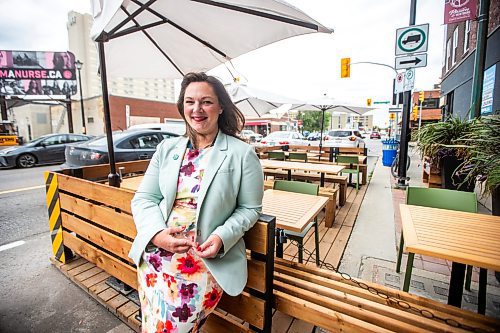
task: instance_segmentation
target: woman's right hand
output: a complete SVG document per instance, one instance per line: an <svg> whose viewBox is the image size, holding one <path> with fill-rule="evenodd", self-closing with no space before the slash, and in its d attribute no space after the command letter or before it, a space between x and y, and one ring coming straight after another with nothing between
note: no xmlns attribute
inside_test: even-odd
<svg viewBox="0 0 500 333"><path fill-rule="evenodd" d="M179 235L182 231L186 230L184 226L179 227L168 227L161 231L156 234L151 240L154 245L158 247L174 253L185 253L192 247L196 248L196 244L190 240Z"/></svg>

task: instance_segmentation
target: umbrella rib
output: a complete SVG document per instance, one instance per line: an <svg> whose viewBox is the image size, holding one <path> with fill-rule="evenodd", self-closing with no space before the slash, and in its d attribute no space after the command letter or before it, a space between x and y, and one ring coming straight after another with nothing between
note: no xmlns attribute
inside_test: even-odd
<svg viewBox="0 0 500 333"><path fill-rule="evenodd" d="M166 23L164 20L152 23L142 26L137 26L128 28L120 32L115 32L112 36L108 36L109 40L133 33L140 31L146 30L153 27Z"/></svg>
<svg viewBox="0 0 500 333"><path fill-rule="evenodd" d="M333 107L330 109L340 108L338 107L343 107L349 110L354 113L359 114L357 115L361 115L362 114L354 110L347 106L341 105L337 105Z"/></svg>
<svg viewBox="0 0 500 333"><path fill-rule="evenodd" d="M112 29L109 31L108 35L112 35L115 33L126 24L131 21L142 12L145 10L157 0L151 0L144 4L139 3L140 8L139 8L132 14L127 13L128 17Z"/></svg>
<svg viewBox="0 0 500 333"><path fill-rule="evenodd" d="M261 116L257 110L253 105L249 99L247 99L247 101L252 108L258 116L260 118Z"/></svg>
<svg viewBox="0 0 500 333"><path fill-rule="evenodd" d="M175 63L161 48L155 40L151 37L149 33L143 30L141 30L142 32L151 42L159 51L172 65L183 77L184 75L184 74L181 70ZM128 11L122 5L122 10L128 15L129 15ZM137 27L140 27L140 24L134 19L131 20L136 24Z"/></svg>
<svg viewBox="0 0 500 333"><path fill-rule="evenodd" d="M316 31L320 30L319 29L318 25L281 16L271 14L247 8L240 7L224 3L221 3L210 0L190 0L190 1L202 3L235 11L266 18L273 20L282 22L311 29Z"/></svg>

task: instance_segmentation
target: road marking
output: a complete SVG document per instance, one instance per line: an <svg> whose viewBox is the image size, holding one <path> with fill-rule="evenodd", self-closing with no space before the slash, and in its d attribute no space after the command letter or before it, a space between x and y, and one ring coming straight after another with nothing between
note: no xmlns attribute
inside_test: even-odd
<svg viewBox="0 0 500 333"><path fill-rule="evenodd" d="M0 191L0 195L4 194L13 193L17 192L26 191L43 188L46 186L44 185L37 185L39 186L35 186L29 187L16 189L3 191Z"/></svg>
<svg viewBox="0 0 500 333"><path fill-rule="evenodd" d="M24 242L26 241L16 241L14 242L0 246L0 252L13 248L20 246L26 243Z"/></svg>

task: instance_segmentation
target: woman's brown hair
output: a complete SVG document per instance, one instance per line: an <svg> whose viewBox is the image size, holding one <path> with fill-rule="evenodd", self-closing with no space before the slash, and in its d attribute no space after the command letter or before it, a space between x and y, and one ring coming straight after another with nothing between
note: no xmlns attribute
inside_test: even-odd
<svg viewBox="0 0 500 333"><path fill-rule="evenodd" d="M214 90L222 109L222 113L219 115L218 122L218 126L221 131L227 135L239 138L238 135L243 128L245 119L243 114L233 102L223 85L218 79L203 72L197 73L192 72L185 75L182 81L180 93L177 103L179 113L186 122L188 136L192 141L195 137L195 131L189 126L184 113L184 98L186 89L190 83L197 82L207 82Z"/></svg>

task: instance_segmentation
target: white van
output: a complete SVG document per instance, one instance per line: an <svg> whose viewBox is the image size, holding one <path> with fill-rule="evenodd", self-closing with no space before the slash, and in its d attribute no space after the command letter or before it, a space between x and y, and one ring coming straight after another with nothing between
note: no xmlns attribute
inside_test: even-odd
<svg viewBox="0 0 500 333"><path fill-rule="evenodd" d="M165 131L179 135L184 135L186 132L186 126L185 122L170 121L166 123L149 123L133 125L128 128L128 130L149 129L157 130L161 130Z"/></svg>

